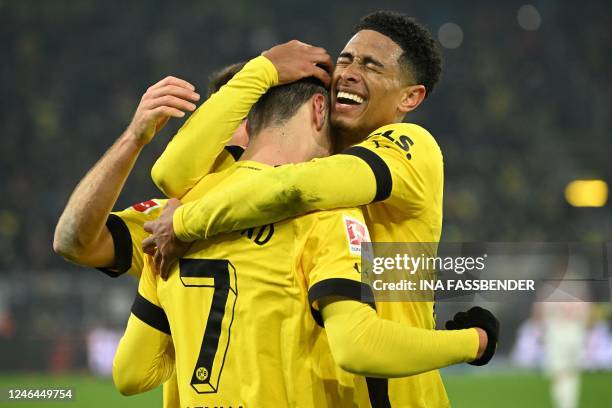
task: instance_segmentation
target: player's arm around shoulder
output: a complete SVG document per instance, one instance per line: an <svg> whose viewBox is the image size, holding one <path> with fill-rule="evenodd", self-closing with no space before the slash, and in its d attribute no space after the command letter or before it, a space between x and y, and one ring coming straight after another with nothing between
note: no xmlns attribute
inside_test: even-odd
<svg viewBox="0 0 612 408"><path fill-rule="evenodd" d="M372 132L366 140L355 146L347 149L342 153L357 156L367 163L376 179L377 185L377 195L374 201L385 201L411 214L417 213L427 206L435 196L442 194L443 178L443 159L441 151L433 136L423 128L415 124L403 123L397 123L384 126Z"/></svg>

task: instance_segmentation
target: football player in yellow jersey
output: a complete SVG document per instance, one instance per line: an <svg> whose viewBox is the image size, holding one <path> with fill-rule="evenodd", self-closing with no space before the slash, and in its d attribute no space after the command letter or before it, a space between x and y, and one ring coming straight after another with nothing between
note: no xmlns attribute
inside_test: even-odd
<svg viewBox="0 0 612 408"><path fill-rule="evenodd" d="M122 392L128 394L155 386L169 375L166 356L169 342L173 339L181 404L185 407L204 406L286 406L307 407L380 406L387 394L380 395L375 381L353 376L357 392L346 391L342 396L331 393L330 388L338 372L322 372L328 365L320 360L329 355L329 346L335 361L344 369L363 375L388 376L409 375L460 362L470 361L481 355L485 348L476 329L441 331L417 329L378 318L371 306L360 303L361 294L370 288L361 283L359 242L369 237L361 212L358 208L318 212L251 230L226 234L194 244L165 280L152 272L150 261L146 262L127 330L120 344L114 364L114 382ZM327 121L328 105L325 88L309 79L271 89L259 99L249 114L251 141L241 160L227 170L207 175L183 199L190 201L195 191L206 192L223 191L226 185L249 178L271 166L297 162L329 154L331 150ZM317 323L325 325L330 347Z"/></svg>
<svg viewBox="0 0 612 408"><path fill-rule="evenodd" d="M264 170L251 178L236 182L199 200L169 210L147 228L155 234L145 243L158 249L161 268L163 274L181 253L182 242L188 242L226 232L270 223L314 210L365 205L364 215L374 242L439 242L442 219L443 165L440 149L431 135L418 125L401 123L407 113L418 107L437 82L440 72L440 59L429 31L405 16L390 12L378 12L363 18L339 57L333 74L331 119L334 129L337 155L305 163ZM200 179L203 167L198 162L199 158L189 152L196 152L216 140L183 136L179 133L156 165L152 174L158 186L171 196L180 197ZM424 374L389 380L389 396L392 406L429 407L449 406L449 402L438 372L434 370ZM383 318L420 328L433 329L435 322L432 302L380 302L377 313ZM485 359L474 363L481 364L488 362L495 347L495 342L490 342ZM464 320L458 327L474 326L476 322ZM273 48L266 56L274 62Z"/></svg>
<svg viewBox="0 0 612 408"><path fill-rule="evenodd" d="M90 171L74 191L56 227L54 243L55 252L80 265L96 267L113 278L126 273L140 279L143 263L142 240L148 235L143 228L143 224L158 217L166 199L149 200L119 212L109 213L113 207L126 179L142 148L165 123L171 117L179 117L196 108L192 103L200 99L191 84L177 78L169 77L152 86L143 97L131 124L119 140ZM217 171L233 164L239 148L233 144L245 145L248 139L242 125L234 133L228 147L220 153L212 168ZM212 75L209 84L209 94L214 93L242 68L244 63L229 66ZM179 407L176 379L174 375L164 386L164 408Z"/></svg>

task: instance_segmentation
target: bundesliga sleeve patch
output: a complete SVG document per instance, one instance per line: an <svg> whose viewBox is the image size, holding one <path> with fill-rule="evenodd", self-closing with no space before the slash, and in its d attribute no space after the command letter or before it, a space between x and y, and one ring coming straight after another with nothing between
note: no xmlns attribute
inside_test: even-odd
<svg viewBox="0 0 612 408"><path fill-rule="evenodd" d="M371 242L369 232L366 225L360 221L356 219L350 217L344 216L344 224L347 235L348 242L349 248L350 253L358 255L362 254L361 253L361 242Z"/></svg>
<svg viewBox="0 0 612 408"><path fill-rule="evenodd" d="M146 201L133 205L132 208L137 211L143 213L147 214L156 208L160 206L161 205L154 200L152 199L147 201Z"/></svg>

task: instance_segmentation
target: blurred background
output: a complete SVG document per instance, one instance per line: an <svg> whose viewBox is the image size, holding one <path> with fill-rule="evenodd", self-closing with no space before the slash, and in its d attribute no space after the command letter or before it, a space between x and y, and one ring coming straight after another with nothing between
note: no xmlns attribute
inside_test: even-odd
<svg viewBox="0 0 612 408"><path fill-rule="evenodd" d="M96 271L70 265L52 252L53 228L74 186L126 127L146 87L170 74L189 80L204 94L209 74L225 65L253 57L275 44L296 38L326 48L334 58L349 38L352 28L361 16L377 9L392 9L408 13L431 29L445 57L444 74L433 95L407 120L423 125L435 136L445 155L445 206L443 240L451 242L474 241L538 242L543 241L605 243L612 237L612 219L607 188L612 178L612 30L609 23L612 3L604 1L445 1L311 1L301 4L279 1L133 1L129 2L0 0L1 82L0 229L0 387L61 384L76 388L77 406L135 406L161 403L159 390L136 399L119 397L108 378L110 363L125 324L136 286L129 276L114 280ZM496 363L482 370L463 365L443 372L453 406L460 407L541 407L554 406L548 391L552 382L546 368L546 313L537 304L492 304L504 325ZM584 326L581 407L605 407L612 398L612 344L610 303L593 304L571 315ZM120 197L117 210L160 194L150 180L149 169L181 122L174 121L146 148ZM444 305L437 315L445 317L466 305Z"/></svg>

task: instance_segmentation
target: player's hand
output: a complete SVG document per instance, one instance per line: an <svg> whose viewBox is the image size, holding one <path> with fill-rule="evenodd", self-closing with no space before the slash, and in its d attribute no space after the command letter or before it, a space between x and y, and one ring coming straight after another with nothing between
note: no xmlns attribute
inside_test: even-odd
<svg viewBox="0 0 612 408"><path fill-rule="evenodd" d="M307 44L296 40L293 40L288 42L274 47L261 54L267 58L275 65L278 75L279 85L290 83L305 78L313 76L322 81L326 87L329 87L331 80L330 74L333 68L333 63L331 58L325 49Z"/></svg>
<svg viewBox="0 0 612 408"><path fill-rule="evenodd" d="M196 106L193 102L199 101L200 95L195 92L195 87L186 81L172 76L168 76L150 87L143 95L132 120L128 128L127 132L140 147L150 142L154 135L163 128L168 121L170 117L182 118L186 112L190 112L196 110Z"/></svg>
<svg viewBox="0 0 612 408"><path fill-rule="evenodd" d="M477 306L472 308L465 312L460 312L456 314L452 320L447 321L445 326L447 330L457 330L471 328L479 328L485 331L487 336L487 342L483 354L468 364L479 366L487 364L491 359L496 351L499 334L499 322L495 316L489 311Z"/></svg>
<svg viewBox="0 0 612 408"><path fill-rule="evenodd" d="M172 267L187 251L191 244L179 240L174 233L173 224L173 215L175 211L181 204L179 200L173 198L168 201L160 216L156 220L147 222L143 226L145 231L149 232L152 235L143 240L142 245L144 252L153 257L155 271L161 275L162 279L166 280Z"/></svg>

